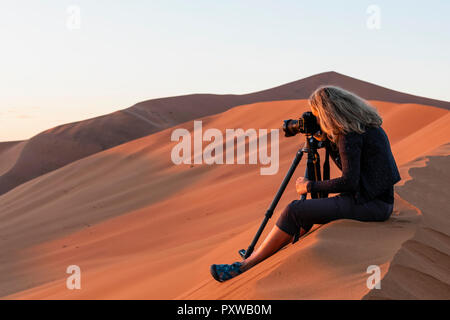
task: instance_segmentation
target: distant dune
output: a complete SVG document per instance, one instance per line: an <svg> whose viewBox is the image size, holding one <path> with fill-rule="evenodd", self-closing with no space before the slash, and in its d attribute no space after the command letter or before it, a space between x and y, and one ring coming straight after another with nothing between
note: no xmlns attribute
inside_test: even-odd
<svg viewBox="0 0 450 320"><path fill-rule="evenodd" d="M257 102L308 98L312 91L320 85L328 84L339 85L360 95L366 99L400 103L408 103L428 105L450 110L450 102L434 100L398 92L362 81L334 72L326 72L270 89L253 93L241 95L225 95L197 94L157 99L141 102L129 108L106 115L83 121L62 125L43 132L33 137L22 144L19 153L5 157L0 157L0 195L5 193L23 183L71 163L82 158L165 129L187 121L222 112L239 105L249 104Z"/></svg>
<svg viewBox="0 0 450 320"><path fill-rule="evenodd" d="M0 176L9 171L15 164L21 153L23 148L27 141L14 141L12 142L0 142Z"/></svg>
<svg viewBox="0 0 450 320"><path fill-rule="evenodd" d="M379 101L388 98L379 96L371 102L381 113L403 179L396 188L394 213L386 223L371 223L343 220L320 226L296 244L286 248L241 276L222 284L216 282L209 274L209 265L213 263L230 263L238 260L237 250L247 246L254 234L297 150L303 143L303 137L285 138L280 135L280 168L278 174L264 177L259 174L260 165L174 165L169 156L175 143L169 140L174 128L185 128L191 131L193 113L186 117L186 122L177 124L166 113L149 118L154 101L129 109L148 121L175 126L166 130L161 127L152 134L91 155L20 185L0 197L0 296L15 299L294 299L428 298L450 299L448 271L449 226L446 208L448 175L450 112L442 106L424 105L405 98L403 102ZM205 128L217 128L224 132L226 128L280 128L281 120L297 116L309 108L304 100L270 101L238 106L221 113L218 109L201 117ZM50 134L99 141L111 130L97 129L96 134L82 135L85 127L96 127L99 120L92 119L89 126L84 122L53 129ZM80 265L82 272L82 290L67 290L65 286L67 265ZM369 291L366 285L368 265L380 265L383 279L381 292ZM293 178L264 234L272 227L284 206L296 198ZM336 77L352 82L349 78L333 73L327 73L309 79L316 79L308 91L322 82L316 77ZM69 142L65 150L83 150L83 144ZM116 117L138 124L138 118L128 119L124 110ZM295 175L302 175L306 163L302 162ZM340 172L332 165L332 177ZM363 89L366 83L358 82L362 86L348 90ZM91 150L102 149L93 142ZM102 128L110 128L107 118ZM264 98L268 92L254 94Z"/></svg>

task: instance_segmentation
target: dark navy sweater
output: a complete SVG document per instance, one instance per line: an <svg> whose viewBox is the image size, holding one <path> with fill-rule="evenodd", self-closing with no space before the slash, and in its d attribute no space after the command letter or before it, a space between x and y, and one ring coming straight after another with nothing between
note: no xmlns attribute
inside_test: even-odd
<svg viewBox="0 0 450 320"><path fill-rule="evenodd" d="M352 195L357 203L363 203L375 199L379 199L391 204L394 202L394 193L393 188L394 184L400 181L400 175L395 160L393 156L388 138L384 130L380 127L370 127L362 134L353 132L340 136L337 144L332 144L329 148L330 156L342 172L342 176L338 178L324 181L310 181L308 184L308 192L347 193Z"/></svg>

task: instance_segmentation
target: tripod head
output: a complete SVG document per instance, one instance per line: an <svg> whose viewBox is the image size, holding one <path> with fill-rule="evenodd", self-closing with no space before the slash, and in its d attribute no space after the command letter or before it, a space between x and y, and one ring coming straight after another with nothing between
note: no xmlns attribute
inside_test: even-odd
<svg viewBox="0 0 450 320"><path fill-rule="evenodd" d="M308 134L309 135L305 135L305 144L302 150L305 152L309 153L310 152L314 152L318 149L327 147L329 141L325 138L320 138L316 135Z"/></svg>

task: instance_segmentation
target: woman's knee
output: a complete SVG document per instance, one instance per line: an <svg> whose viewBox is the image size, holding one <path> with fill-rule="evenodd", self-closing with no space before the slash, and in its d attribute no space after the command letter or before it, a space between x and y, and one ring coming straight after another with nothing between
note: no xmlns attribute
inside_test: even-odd
<svg viewBox="0 0 450 320"><path fill-rule="evenodd" d="M285 210L286 214L290 216L292 220L296 220L294 221L300 220L297 218L301 217L303 210L304 212L302 204L305 202L302 200L295 200L290 203L287 206Z"/></svg>
<svg viewBox="0 0 450 320"><path fill-rule="evenodd" d="M281 214L276 224L281 229L289 234L293 235L299 230L300 226L298 222L298 215L301 211L301 207L299 203L302 200L295 200L285 207L285 208Z"/></svg>

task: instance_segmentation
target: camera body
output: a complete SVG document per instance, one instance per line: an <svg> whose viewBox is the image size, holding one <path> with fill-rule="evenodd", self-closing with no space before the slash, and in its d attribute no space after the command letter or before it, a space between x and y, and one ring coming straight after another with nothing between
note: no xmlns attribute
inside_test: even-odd
<svg viewBox="0 0 450 320"><path fill-rule="evenodd" d="M297 120L292 119L284 120L283 126L283 130L285 134L285 137L289 137L294 136L299 133L307 135L312 135L320 131L320 126L316 117L312 114L313 113L309 111L303 113L301 117Z"/></svg>

